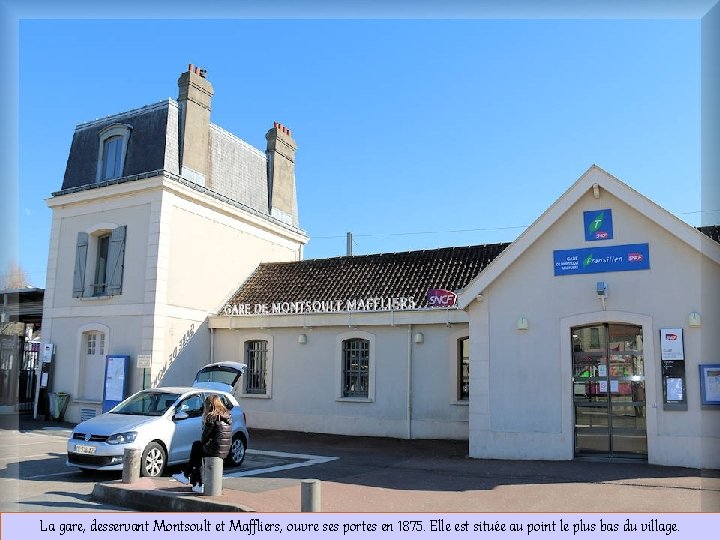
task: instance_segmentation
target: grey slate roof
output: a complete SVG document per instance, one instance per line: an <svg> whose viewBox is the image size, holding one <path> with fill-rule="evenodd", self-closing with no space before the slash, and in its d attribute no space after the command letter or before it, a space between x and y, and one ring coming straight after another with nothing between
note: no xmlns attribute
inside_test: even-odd
<svg viewBox="0 0 720 540"><path fill-rule="evenodd" d="M74 133L61 190L52 194L59 195L79 188L88 189L121 182L117 179L96 184L97 165L99 150L100 131L114 124L125 124L132 127L127 150L122 179L135 180L144 178L162 171L179 176L178 105L172 98L164 101L77 125ZM270 220L267 168L267 158L264 152L250 145L236 136L211 123L209 131L209 164L206 185L209 194L228 199L248 208Z"/></svg>
<svg viewBox="0 0 720 540"><path fill-rule="evenodd" d="M130 176L157 170L164 168L169 100L149 106L78 125L73 136L62 186L62 190L73 188L95 183L99 150L99 133L106 127L116 123L132 125L132 131L129 139L123 176Z"/></svg>
<svg viewBox="0 0 720 540"><path fill-rule="evenodd" d="M262 263L223 308L237 304L269 304L277 302L292 302L322 300L344 301L365 298L414 297L418 308L427 307L427 293L429 289L438 288L455 291L464 287L510 244L499 243L462 247L452 247L429 250L317 259L293 262Z"/></svg>

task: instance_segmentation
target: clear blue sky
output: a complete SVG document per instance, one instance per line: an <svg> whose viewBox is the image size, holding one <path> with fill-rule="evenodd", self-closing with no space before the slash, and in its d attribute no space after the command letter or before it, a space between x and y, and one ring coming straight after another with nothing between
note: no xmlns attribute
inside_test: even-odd
<svg viewBox="0 0 720 540"><path fill-rule="evenodd" d="M354 232L356 254L511 241L561 195L593 162L692 225L700 224L700 24L698 20L120 20L27 20L19 21L20 263L35 286L44 287L51 218L45 199L60 188L75 124L177 96L177 78L190 62L205 68L215 89L211 121L264 151L264 134L276 120L291 128L298 143L296 174L301 227L310 235L305 258L344 255L346 231Z"/></svg>

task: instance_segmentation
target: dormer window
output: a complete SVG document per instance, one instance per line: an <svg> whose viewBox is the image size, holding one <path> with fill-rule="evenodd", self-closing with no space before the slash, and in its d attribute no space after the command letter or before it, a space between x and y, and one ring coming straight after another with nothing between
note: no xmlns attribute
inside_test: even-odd
<svg viewBox="0 0 720 540"><path fill-rule="evenodd" d="M97 182L122 177L124 174L124 166L128 143L132 127L124 124L115 124L106 128L100 132L100 140L97 173Z"/></svg>

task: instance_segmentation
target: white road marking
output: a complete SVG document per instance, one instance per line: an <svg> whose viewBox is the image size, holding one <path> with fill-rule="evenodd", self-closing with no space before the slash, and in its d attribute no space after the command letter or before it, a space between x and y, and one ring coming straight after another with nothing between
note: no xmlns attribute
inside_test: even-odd
<svg viewBox="0 0 720 540"><path fill-rule="evenodd" d="M68 474L81 474L79 470L75 472L66 470L66 471L59 472L55 473L39 475L32 476L19 478L19 480L33 480L42 478L46 478L58 476L68 476Z"/></svg>
<svg viewBox="0 0 720 540"><path fill-rule="evenodd" d="M225 478L232 478L252 476L257 475L276 472L321 464L340 459L336 457L320 456L304 454L298 454L270 451L248 450L246 454L263 455L272 457L285 458L302 459L305 461L275 466L236 472L224 475Z"/></svg>

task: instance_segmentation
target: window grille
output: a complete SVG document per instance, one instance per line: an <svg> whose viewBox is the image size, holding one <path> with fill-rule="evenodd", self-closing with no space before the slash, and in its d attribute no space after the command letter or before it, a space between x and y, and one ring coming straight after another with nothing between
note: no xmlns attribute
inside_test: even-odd
<svg viewBox="0 0 720 540"><path fill-rule="evenodd" d="M343 341L343 362L342 379L343 385L342 389L343 393L343 397L368 397L369 389L369 341L364 339L355 338Z"/></svg>
<svg viewBox="0 0 720 540"><path fill-rule="evenodd" d="M245 392L252 394L263 394L267 393L266 379L267 361L267 341L263 340L247 341L246 346L245 356L247 368L245 374Z"/></svg>

